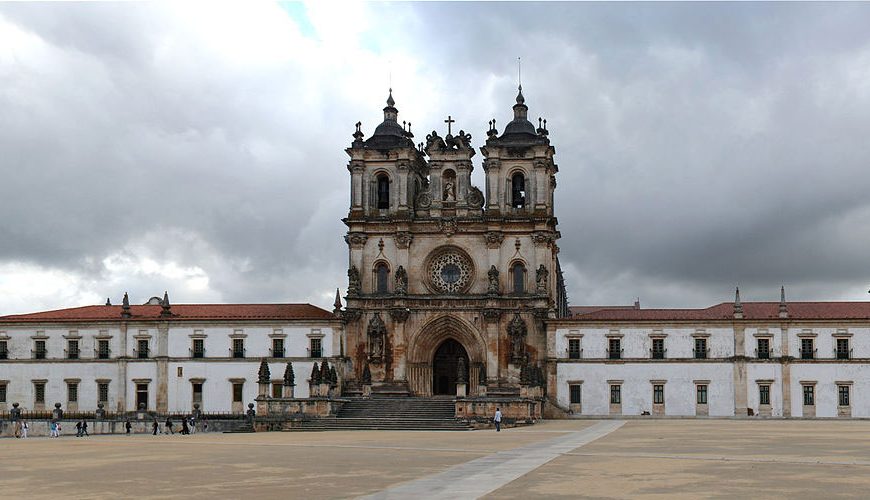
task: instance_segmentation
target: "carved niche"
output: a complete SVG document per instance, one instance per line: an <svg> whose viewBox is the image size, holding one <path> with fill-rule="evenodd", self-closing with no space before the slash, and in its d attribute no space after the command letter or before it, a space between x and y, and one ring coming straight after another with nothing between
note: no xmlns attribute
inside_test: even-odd
<svg viewBox="0 0 870 500"><path fill-rule="evenodd" d="M517 312L508 324L507 331L510 342L510 346L511 362L515 364L523 364L526 360L526 347L525 340L527 336L527 325Z"/></svg>
<svg viewBox="0 0 870 500"><path fill-rule="evenodd" d="M368 356L370 361L374 363L379 363L383 360L384 354L384 349L386 337L386 325L377 311L370 320L367 328L368 346Z"/></svg>

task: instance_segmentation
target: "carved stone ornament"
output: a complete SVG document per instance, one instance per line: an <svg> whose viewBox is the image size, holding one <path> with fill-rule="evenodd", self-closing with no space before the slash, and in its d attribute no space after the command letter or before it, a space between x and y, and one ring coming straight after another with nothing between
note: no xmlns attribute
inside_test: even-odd
<svg viewBox="0 0 870 500"><path fill-rule="evenodd" d="M358 309L345 309L341 314L342 318L349 323L357 321L361 316L361 311Z"/></svg>
<svg viewBox="0 0 870 500"><path fill-rule="evenodd" d="M283 377L284 385L290 387L295 386L295 375L293 367L292 362L288 361L285 370Z"/></svg>
<svg viewBox="0 0 870 500"><path fill-rule="evenodd" d="M348 287L347 292L348 296L355 296L359 294L361 290L361 286L360 275L358 269L353 264L348 271Z"/></svg>
<svg viewBox="0 0 870 500"><path fill-rule="evenodd" d="M396 233L395 237L395 241L397 248L402 249L408 249L413 240L413 236L410 232L402 231Z"/></svg>
<svg viewBox="0 0 870 500"><path fill-rule="evenodd" d="M478 187L472 186L469 191L467 198L467 202L470 207L479 209L483 207L485 201L484 196L482 192Z"/></svg>
<svg viewBox="0 0 870 500"><path fill-rule="evenodd" d="M511 362L515 364L522 364L526 358L526 348L525 341L527 334L527 327L525 321L524 321L517 312L508 324L507 331L510 341L510 348Z"/></svg>
<svg viewBox="0 0 870 500"><path fill-rule="evenodd" d="M386 333L386 325L378 312L376 312L369 322L367 332L369 348L369 359L374 362L379 362L384 357L384 345Z"/></svg>
<svg viewBox="0 0 870 500"><path fill-rule="evenodd" d="M431 207L432 199L430 194L427 189L426 191L422 191L416 196L415 203L415 207L418 209L426 210Z"/></svg>
<svg viewBox="0 0 870 500"><path fill-rule="evenodd" d="M361 233L350 233L345 236L345 241L353 248L363 248L369 236Z"/></svg>
<svg viewBox="0 0 870 500"><path fill-rule="evenodd" d="M442 293L450 294L461 293L466 290L471 283L473 271L473 265L470 259L461 252L452 249L436 255L430 262L428 268L429 280L436 290Z"/></svg>
<svg viewBox="0 0 870 500"><path fill-rule="evenodd" d="M491 322L497 322L500 318L502 314L502 310L493 308L488 308L483 310L483 316L486 321Z"/></svg>
<svg viewBox="0 0 870 500"><path fill-rule="evenodd" d="M408 319L410 312L409 308L394 308L389 311L392 319L397 322L402 323Z"/></svg>
<svg viewBox="0 0 870 500"><path fill-rule="evenodd" d="M554 239L553 235L549 233L545 232L535 232L532 237L533 242L537 246L545 246L549 244L553 243Z"/></svg>
<svg viewBox="0 0 870 500"><path fill-rule="evenodd" d="M408 276L403 266L400 265L397 269L395 273L395 286L394 290L396 295L403 295L407 294L408 288Z"/></svg>
<svg viewBox="0 0 870 500"><path fill-rule="evenodd" d="M270 383L271 379L270 370L268 364L264 358L261 362L258 373L258 383L262 384L266 384Z"/></svg>
<svg viewBox="0 0 870 500"><path fill-rule="evenodd" d="M491 295L497 295L500 293L499 276L499 272L495 265L492 265L488 272L488 288L487 293Z"/></svg>
<svg viewBox="0 0 870 500"><path fill-rule="evenodd" d="M447 236L451 236L456 233L457 229L457 224L455 219L450 218L440 220L440 230L446 234Z"/></svg>
<svg viewBox="0 0 870 500"><path fill-rule="evenodd" d="M504 234L500 232L496 231L490 231L485 234L486 243L488 248L493 249L499 248L504 239Z"/></svg>
<svg viewBox="0 0 870 500"><path fill-rule="evenodd" d="M464 357L460 356L457 361L457 384L467 384L467 365Z"/></svg>
<svg viewBox="0 0 870 500"><path fill-rule="evenodd" d="M536 271L536 291L539 293L546 293L548 288L548 282L549 272L542 263Z"/></svg>

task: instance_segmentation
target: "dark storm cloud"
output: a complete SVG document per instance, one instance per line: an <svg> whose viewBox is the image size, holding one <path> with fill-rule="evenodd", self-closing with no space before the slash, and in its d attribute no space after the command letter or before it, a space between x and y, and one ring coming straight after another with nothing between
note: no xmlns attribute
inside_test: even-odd
<svg viewBox="0 0 870 500"><path fill-rule="evenodd" d="M395 90L401 119L411 120L419 137L453 115L479 146L488 119L507 123L516 90L516 56L523 56L523 83L531 117L546 116L560 167L557 206L562 235L560 255L573 303L626 303L639 295L647 306L700 306L727 299L738 281L750 300L776 299L779 283L786 283L793 299L861 299L870 274L865 250L870 246L870 146L866 138L870 122L870 4L567 4L371 4L366 27L346 50L332 50L328 40L292 41L289 58L265 65L248 62L275 43L252 44L250 30L202 31L192 17L178 16L162 4L4 5L0 19L38 40L0 59L0 167L4 181L0 187L0 262L22 262L83 276L83 288L99 296L137 286L146 297L176 283L171 278L124 271L142 258L200 269L208 276L208 293L190 290L175 301L214 299L237 301L305 300L329 306L329 290L345 285L346 251L341 240L347 197L346 148L353 122L361 118L369 135L377 122L382 104L386 59L398 81L412 82ZM107 267L104 258L128 254L127 264ZM477 155L474 181L483 184ZM348 19L334 18L336 25L355 26ZM252 45L235 58L225 53Z"/></svg>

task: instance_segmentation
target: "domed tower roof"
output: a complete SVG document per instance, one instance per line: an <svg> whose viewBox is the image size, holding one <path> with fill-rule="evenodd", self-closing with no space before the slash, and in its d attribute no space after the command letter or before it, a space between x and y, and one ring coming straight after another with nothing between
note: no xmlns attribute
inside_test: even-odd
<svg viewBox="0 0 870 500"><path fill-rule="evenodd" d="M533 124L527 119L528 108L525 104L525 100L522 91L521 84L518 89L518 94L516 98L516 103L513 107L514 114L514 118L506 127L500 139L507 139L514 135L518 138L532 138L536 136L536 130Z"/></svg>
<svg viewBox="0 0 870 500"><path fill-rule="evenodd" d="M388 98L386 102L387 106L383 108L384 114L384 120L381 124L377 126L373 134L369 139L365 141L365 146L369 148L382 149L397 147L414 147L413 141L409 138L408 133L397 121L398 111L395 107L395 102L392 96L392 89L390 89Z"/></svg>

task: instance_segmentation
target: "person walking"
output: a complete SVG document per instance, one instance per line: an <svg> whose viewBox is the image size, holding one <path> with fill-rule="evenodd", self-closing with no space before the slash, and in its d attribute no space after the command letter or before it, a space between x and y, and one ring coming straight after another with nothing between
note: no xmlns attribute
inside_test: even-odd
<svg viewBox="0 0 870 500"><path fill-rule="evenodd" d="M126 433L128 436L131 432L131 428L132 426L129 418L127 418L125 422L125 427Z"/></svg>
<svg viewBox="0 0 870 500"><path fill-rule="evenodd" d="M495 413L493 419L495 426L497 432L500 432L500 426L502 418L502 414L500 410L500 408L497 408Z"/></svg>
<svg viewBox="0 0 870 500"><path fill-rule="evenodd" d="M27 437L28 429L28 425L26 421L22 421L21 423L22 437L26 439L28 436Z"/></svg>
<svg viewBox="0 0 870 500"><path fill-rule="evenodd" d="M82 435L82 423L81 421L77 421L76 424L76 437L81 437Z"/></svg>
<svg viewBox="0 0 870 500"><path fill-rule="evenodd" d="M88 424L86 420L84 418L82 421L82 425L81 429L82 433L82 436L88 436L89 438L88 428Z"/></svg>
<svg viewBox="0 0 870 500"><path fill-rule="evenodd" d="M159 428L159 424L157 418L155 417L153 421L152 426L153 430L152 435L156 436L157 435L158 435Z"/></svg>
<svg viewBox="0 0 870 500"><path fill-rule="evenodd" d="M171 417L167 417L165 424L167 433L172 434L174 435L173 424Z"/></svg>
<svg viewBox="0 0 870 500"><path fill-rule="evenodd" d="M184 435L189 435L190 433L188 421L188 419L183 417L182 420L182 427L181 434Z"/></svg>
<svg viewBox="0 0 870 500"><path fill-rule="evenodd" d="M50 422L50 437L53 438L58 438L59 436L59 422Z"/></svg>

